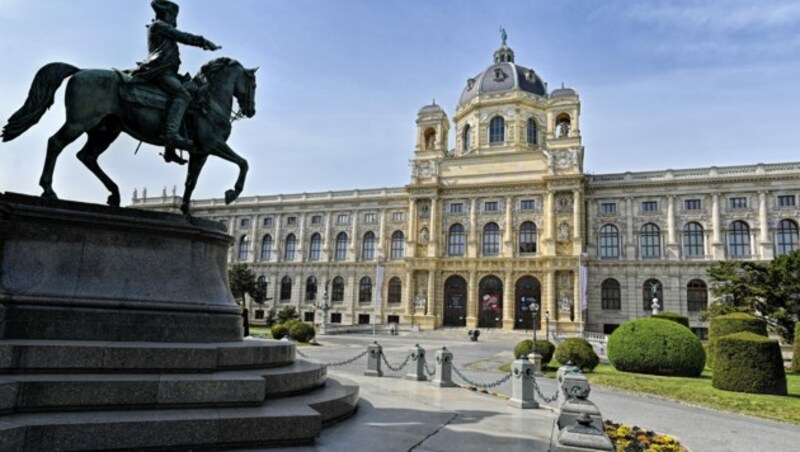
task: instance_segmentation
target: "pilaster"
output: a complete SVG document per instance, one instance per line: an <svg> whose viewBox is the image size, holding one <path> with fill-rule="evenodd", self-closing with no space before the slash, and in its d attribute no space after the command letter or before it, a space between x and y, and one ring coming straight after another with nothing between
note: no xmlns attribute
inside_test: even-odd
<svg viewBox="0 0 800 452"><path fill-rule="evenodd" d="M475 270L470 270L469 273L467 293L467 327L472 328L477 328L478 296L477 275Z"/></svg>
<svg viewBox="0 0 800 452"><path fill-rule="evenodd" d="M774 257L774 250L771 238L769 221L768 216L768 207L767 200L770 193L766 191L759 191L759 239L759 254L761 259L770 260Z"/></svg>
<svg viewBox="0 0 800 452"><path fill-rule="evenodd" d="M477 222L477 199L473 198L470 204L470 225L468 237L467 250L467 254L466 252L468 258L476 258L478 249L477 242L477 227L478 229Z"/></svg>
<svg viewBox="0 0 800 452"><path fill-rule="evenodd" d="M507 270L504 275L503 302L502 312L503 330L514 330L514 309L516 301L514 291L513 275L511 270Z"/></svg>

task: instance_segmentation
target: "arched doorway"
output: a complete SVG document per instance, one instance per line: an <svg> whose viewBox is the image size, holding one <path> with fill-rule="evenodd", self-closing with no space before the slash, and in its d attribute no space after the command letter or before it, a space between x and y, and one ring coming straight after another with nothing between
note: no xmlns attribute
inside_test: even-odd
<svg viewBox="0 0 800 452"><path fill-rule="evenodd" d="M531 276L526 276L519 279L516 284L515 293L516 308L515 325L515 329L533 329L534 325L531 308L534 304L538 306L537 319L537 326L541 326L541 318L542 314L541 309L541 285L538 279Z"/></svg>
<svg viewBox="0 0 800 452"><path fill-rule="evenodd" d="M494 276L487 276L480 281L478 306L479 310L479 319L478 326L485 328L502 328L503 283L500 279Z"/></svg>
<svg viewBox="0 0 800 452"><path fill-rule="evenodd" d="M466 309L467 297L467 282L461 276L452 276L445 281L444 298L444 317L443 322L444 326L462 327L466 325L466 321L467 313Z"/></svg>

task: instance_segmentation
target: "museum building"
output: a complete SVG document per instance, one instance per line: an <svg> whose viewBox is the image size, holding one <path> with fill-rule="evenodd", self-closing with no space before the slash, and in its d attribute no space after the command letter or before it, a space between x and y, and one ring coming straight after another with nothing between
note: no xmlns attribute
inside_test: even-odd
<svg viewBox="0 0 800 452"><path fill-rule="evenodd" d="M251 321L258 324L271 307L295 306L305 320L320 323L324 301L330 306L327 322L345 325L398 323L405 326L531 329L536 311L538 328L544 328L545 318L554 330L609 332L628 319L651 315L654 293L662 309L688 315L694 331L703 337L707 327L698 317L709 305L707 268L725 259L767 260L798 248L800 163L773 164L595 175L585 173L580 121L580 97L575 90L563 87L551 91L534 70L516 64L514 51L503 42L489 67L466 81L452 120L436 103L423 107L418 114L410 183L406 187L247 197L227 206L221 198L193 201L193 215L221 221L235 240L228 262L249 264L267 292L268 301L250 306ZM134 207L177 211L181 199L164 193L160 198L134 197ZM455 148L449 148L451 125L455 136Z"/></svg>

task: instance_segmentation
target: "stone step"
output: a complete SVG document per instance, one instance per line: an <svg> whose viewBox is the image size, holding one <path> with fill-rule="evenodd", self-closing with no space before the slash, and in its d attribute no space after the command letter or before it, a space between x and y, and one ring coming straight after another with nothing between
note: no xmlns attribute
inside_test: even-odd
<svg viewBox="0 0 800 452"><path fill-rule="evenodd" d="M319 387L325 383L327 369L324 365L303 361L298 361L290 365L278 368L191 374L14 374L0 378L0 412L67 411L106 409L150 409L247 406L261 405L265 399L308 392Z"/></svg>
<svg viewBox="0 0 800 452"><path fill-rule="evenodd" d="M319 434L322 425L351 414L356 410L358 399L358 387L348 381L343 383L330 379L325 387L306 395L269 400L257 407L201 409L118 411L100 411L64 413L36 413L8 415L0 419L0 449L11 452L33 450L61 451L70 450L126 450L150 448L165 450L188 450L200 448L271 447L286 445L311 444Z"/></svg>
<svg viewBox="0 0 800 452"><path fill-rule="evenodd" d="M195 343L163 343L129 342L23 340L0 340L0 374L15 373L122 373L213 372L221 370L277 367L291 364L295 358L295 345L289 342L254 339L246 339L240 342L199 344Z"/></svg>

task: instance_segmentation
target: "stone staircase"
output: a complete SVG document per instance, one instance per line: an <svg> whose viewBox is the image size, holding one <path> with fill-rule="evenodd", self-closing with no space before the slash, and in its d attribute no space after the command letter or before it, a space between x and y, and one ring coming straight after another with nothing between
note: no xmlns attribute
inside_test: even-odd
<svg viewBox="0 0 800 452"><path fill-rule="evenodd" d="M0 451L124 450L150 448L176 450L288 445L313 443L324 425L350 415L356 410L359 396L358 386L350 382L328 379L325 365L295 360L295 345L291 343L250 339L239 342L205 343L160 343L8 339L0 341Z"/></svg>

